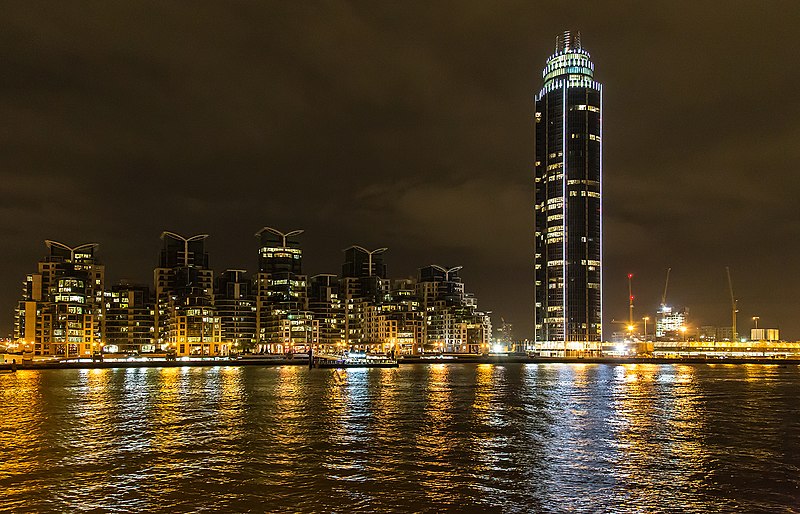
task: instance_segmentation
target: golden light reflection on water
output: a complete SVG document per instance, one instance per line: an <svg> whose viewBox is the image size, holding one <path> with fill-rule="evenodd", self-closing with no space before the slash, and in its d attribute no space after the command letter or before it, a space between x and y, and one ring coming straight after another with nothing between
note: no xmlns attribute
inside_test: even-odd
<svg viewBox="0 0 800 514"><path fill-rule="evenodd" d="M654 400L657 371L656 367L648 365L627 364L615 367L614 372L617 385L614 389L612 398L613 416L611 422L616 438L616 445L622 454L619 459L624 468L620 473L619 480L629 480L634 463L641 464L641 459L647 458L652 442L647 435L653 427L651 425L657 422Z"/></svg>
<svg viewBox="0 0 800 514"><path fill-rule="evenodd" d="M475 427L470 434L470 449L474 456L475 469L477 473L488 477L498 472L502 472L506 466L503 461L507 458L507 449L509 442L501 433L507 420L509 406L504 403L502 395L505 391L505 367L482 364L475 369L475 390L470 415L475 421Z"/></svg>
<svg viewBox="0 0 800 514"><path fill-rule="evenodd" d="M0 375L0 407L3 413L0 417L0 481L0 505L5 494L11 497L23 497L37 493L37 485L18 480L14 478L37 471L38 464L36 459L29 457L37 454L41 441L37 435L41 433L44 421L40 415L43 409L42 386L42 374L36 371L21 370L17 372Z"/></svg>
<svg viewBox="0 0 800 514"><path fill-rule="evenodd" d="M493 387L495 375L495 366L488 364L481 364L476 367L475 374L475 390L473 402L471 406L476 420L480 423L490 425L492 414L491 402L494 394Z"/></svg>
<svg viewBox="0 0 800 514"><path fill-rule="evenodd" d="M14 373L7 373L0 375L0 405L10 409L17 416L28 417L42 409L42 374L38 372L29 370L22 370ZM10 420L15 417L0 416L0 427L7 428ZM14 434L21 431L13 430Z"/></svg>
<svg viewBox="0 0 800 514"><path fill-rule="evenodd" d="M178 444L185 436L181 430L181 416L180 412L182 400L185 398L181 384L186 378L188 368L161 368L157 370L156 385L157 399L154 403L152 418L154 445L166 451Z"/></svg>
<svg viewBox="0 0 800 514"><path fill-rule="evenodd" d="M228 439L241 439L244 421L244 406L247 402L245 390L243 384L242 367L224 366L216 369L219 384L217 402L219 406L217 410L218 423Z"/></svg>
<svg viewBox="0 0 800 514"><path fill-rule="evenodd" d="M580 363L582 364L573 364L566 368L572 373L572 383L574 387L582 389L586 387L588 383L589 378L588 371L590 366L594 367L597 365L589 365Z"/></svg>
<svg viewBox="0 0 800 514"><path fill-rule="evenodd" d="M0 508L24 512L96 510L141 511L170 510L256 511L572 511L657 512L671 508L675 511L777 511L797 497L800 414L796 400L800 382L797 368L767 367L551 364L522 366L462 365L403 366L392 370L307 370L300 366L280 368L197 368L32 372L0 377L0 491ZM32 409L17 408L28 401Z"/></svg>
<svg viewBox="0 0 800 514"><path fill-rule="evenodd" d="M672 435L666 445L666 449L679 461L692 465L697 470L703 469L707 465L708 453L704 441L707 431L704 395L697 377L698 368L694 366L675 366L677 389L659 391L667 404L666 419L668 430Z"/></svg>
<svg viewBox="0 0 800 514"><path fill-rule="evenodd" d="M348 375L347 370L319 370L319 372L325 374L324 381L323 395L324 401L322 405L328 421L332 422L335 428L333 432L331 432L330 439L339 442L344 440L347 432L346 417L348 390Z"/></svg>
<svg viewBox="0 0 800 514"><path fill-rule="evenodd" d="M105 369L94 369L90 370L80 370L76 386L69 388L72 395L73 402L71 415L66 423L61 424L68 441L78 441L92 450L100 450L105 438L105 432L109 426L113 426L119 421L117 411L110 406L111 400L108 396L113 371ZM88 454L73 454L68 457L68 462L77 464L94 460L97 456Z"/></svg>
<svg viewBox="0 0 800 514"><path fill-rule="evenodd" d="M742 367L747 382L762 384L775 385L777 381L777 377L776 372L787 367L785 365L776 364L768 365L761 365L747 364Z"/></svg>
<svg viewBox="0 0 800 514"><path fill-rule="evenodd" d="M416 438L416 445L419 451L427 456L428 463L425 474L422 480L422 485L435 491L446 486L446 477L449 472L448 461L448 456L452 449L448 436L450 435L449 425L453 421L452 404L452 393L448 379L451 369L447 364L435 364L428 367L424 395L424 430L419 431Z"/></svg>
<svg viewBox="0 0 800 514"><path fill-rule="evenodd" d="M375 438L390 441L401 436L400 431L404 426L398 414L398 406L400 402L399 396L399 390L397 386L399 369L376 369L377 379L378 384L376 388L374 407L372 411L374 419L372 424L375 428Z"/></svg>
<svg viewBox="0 0 800 514"><path fill-rule="evenodd" d="M284 445L288 447L298 444L300 434L298 430L300 425L298 418L302 415L304 407L304 388L300 375L306 372L299 366L282 366L277 369L278 375L276 390L275 419L277 426L271 428L268 435L277 445Z"/></svg>
<svg viewBox="0 0 800 514"><path fill-rule="evenodd" d="M452 413L450 409L452 398L452 392L449 386L448 379L450 367L444 364L431 365L429 372L427 386L425 393L426 409L427 414L431 422L432 428L431 432L435 440L443 443L444 439L443 436L448 424L452 419ZM437 444L431 441L434 448L443 448L444 444Z"/></svg>

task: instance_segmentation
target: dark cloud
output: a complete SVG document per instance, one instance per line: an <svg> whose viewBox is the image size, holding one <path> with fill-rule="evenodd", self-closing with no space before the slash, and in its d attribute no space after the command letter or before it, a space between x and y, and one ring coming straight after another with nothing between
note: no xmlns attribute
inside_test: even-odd
<svg viewBox="0 0 800 514"><path fill-rule="evenodd" d="M256 266L254 232L264 225L303 229L308 273L339 271L342 248L354 243L389 247L390 273L401 277L430 262L465 266L464 276L484 308L515 322L520 335L531 335L531 185L533 99L556 32L579 28L604 90L605 297L606 321L626 316L626 273L634 271L638 312L654 311L662 290L664 268L674 267L670 298L689 307L697 320L717 325L729 322L725 265L732 269L744 323L753 314L799 338L796 259L800 245L798 139L800 135L796 24L800 8L795 1L754 2L573 2L567 7L531 1L476 2L100 2L79 4L22 2L6 7L0 25L0 229L5 257L0 276L0 329L8 332L19 283L45 251L41 240L98 241L110 277L150 281L162 229L207 233L214 268Z"/></svg>

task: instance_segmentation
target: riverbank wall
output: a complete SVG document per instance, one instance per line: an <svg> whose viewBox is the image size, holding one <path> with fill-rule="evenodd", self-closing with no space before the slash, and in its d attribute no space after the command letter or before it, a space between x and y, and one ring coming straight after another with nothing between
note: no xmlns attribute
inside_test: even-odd
<svg viewBox="0 0 800 514"><path fill-rule="evenodd" d="M579 358L533 357L512 355L502 356L424 357L408 357L399 359L400 365L423 364L449 365L468 364L492 364L496 365L517 364L605 364L613 365L628 364L652 364L661 365L684 364L733 365L753 364L760 365L800 366L800 359L746 358L685 358L603 357ZM254 357L237 359L198 359L169 361L161 359L146 360L142 359L132 360L98 361L28 361L11 364L0 364L0 370L6 371L19 370L68 369L153 368L170 367L269 366L308 366L308 359L303 356L291 359Z"/></svg>

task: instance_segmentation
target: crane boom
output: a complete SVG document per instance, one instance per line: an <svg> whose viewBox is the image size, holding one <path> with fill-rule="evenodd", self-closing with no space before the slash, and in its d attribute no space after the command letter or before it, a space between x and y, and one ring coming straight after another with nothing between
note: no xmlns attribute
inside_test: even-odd
<svg viewBox="0 0 800 514"><path fill-rule="evenodd" d="M738 340L737 325L737 316L738 310L737 301L734 295L730 271L729 267L726 266L726 271L729 288L731 303L732 327L732 340L734 341Z"/></svg>
<svg viewBox="0 0 800 514"><path fill-rule="evenodd" d="M629 311L629 331L633 330L632 329L633 324L633 320L634 302L633 304L634 297L632 293L632 279L633 275L629 273L628 275Z"/></svg>
<svg viewBox="0 0 800 514"><path fill-rule="evenodd" d="M666 300L668 288L669 280L671 269L671 267L668 267L666 273L666 277L664 291L662 295L661 301L661 305L664 306L666 305Z"/></svg>

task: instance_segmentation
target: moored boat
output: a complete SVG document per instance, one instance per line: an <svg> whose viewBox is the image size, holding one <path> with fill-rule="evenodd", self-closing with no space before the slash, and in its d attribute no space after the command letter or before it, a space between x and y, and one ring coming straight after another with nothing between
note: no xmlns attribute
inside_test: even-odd
<svg viewBox="0 0 800 514"><path fill-rule="evenodd" d="M321 368L395 368L399 366L398 361L395 359L380 355L373 355L362 353L348 352L340 355L332 354L321 354L314 356L314 367Z"/></svg>

